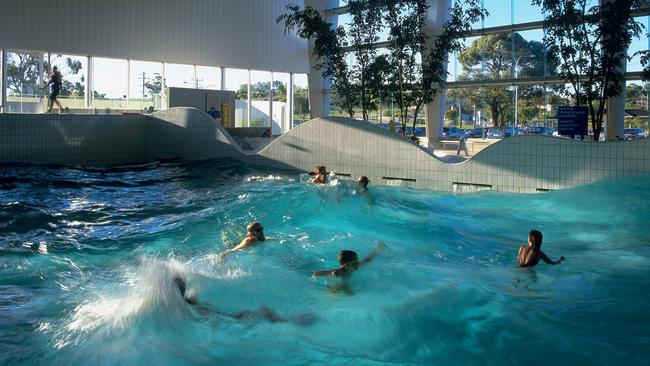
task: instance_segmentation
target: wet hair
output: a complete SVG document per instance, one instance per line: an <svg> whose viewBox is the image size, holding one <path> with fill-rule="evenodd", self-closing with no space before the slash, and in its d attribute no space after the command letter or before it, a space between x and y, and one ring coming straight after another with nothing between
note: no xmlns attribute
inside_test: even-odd
<svg viewBox="0 0 650 366"><path fill-rule="evenodd" d="M315 169L315 172L317 175L320 174L320 171L323 170L323 174L327 173L326 172L326 167L321 165L317 165Z"/></svg>
<svg viewBox="0 0 650 366"><path fill-rule="evenodd" d="M359 178L358 182L364 186L365 188L370 182L370 180L365 176L363 176Z"/></svg>
<svg viewBox="0 0 650 366"><path fill-rule="evenodd" d="M353 251L349 250L340 250L339 255L339 262L342 266L343 265L354 262L358 262L359 261L357 253Z"/></svg>
<svg viewBox="0 0 650 366"><path fill-rule="evenodd" d="M247 232L254 232L254 230L257 226L258 227L262 225L258 222L252 222L247 225Z"/></svg>
<svg viewBox="0 0 650 366"><path fill-rule="evenodd" d="M531 242L532 246L536 249L540 249L542 244L543 236L541 232L537 230L531 230L529 233L529 239Z"/></svg>

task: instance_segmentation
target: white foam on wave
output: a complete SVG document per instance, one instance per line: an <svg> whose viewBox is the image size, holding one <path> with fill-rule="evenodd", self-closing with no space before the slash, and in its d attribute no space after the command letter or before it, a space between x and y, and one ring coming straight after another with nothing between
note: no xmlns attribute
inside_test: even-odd
<svg viewBox="0 0 650 366"><path fill-rule="evenodd" d="M124 286L119 286L117 293L105 288L99 289L98 293L87 295L88 300L76 306L70 316L59 329L59 334L55 343L56 348L61 348L71 344L77 344L85 341L87 335L99 335L132 327L141 318L158 310L164 310L166 314L172 316L181 312L187 308L184 300L174 279L178 277L186 279L187 271L181 263L173 259L165 260L150 258L142 261L138 267L124 269L120 276ZM119 292L126 286L128 290Z"/></svg>
<svg viewBox="0 0 650 366"><path fill-rule="evenodd" d="M245 178L245 182L262 181L286 180L290 182L294 180L293 179L289 179L285 177L277 175L270 175L266 176L252 176Z"/></svg>

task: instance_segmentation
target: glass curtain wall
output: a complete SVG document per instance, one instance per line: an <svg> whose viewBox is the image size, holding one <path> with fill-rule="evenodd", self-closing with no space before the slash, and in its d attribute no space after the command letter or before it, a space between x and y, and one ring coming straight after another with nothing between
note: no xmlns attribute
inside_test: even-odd
<svg viewBox="0 0 650 366"><path fill-rule="evenodd" d="M195 78L193 65L179 64L165 63L165 86L168 87L193 88L196 88L199 81L198 78Z"/></svg>
<svg viewBox="0 0 650 366"><path fill-rule="evenodd" d="M289 84L289 73L279 73L273 72L272 77L273 81L272 86L273 95L272 112L273 134L278 135L288 131L290 129L289 116L288 92Z"/></svg>
<svg viewBox="0 0 650 366"><path fill-rule="evenodd" d="M198 82L198 88L202 89L221 90L221 69L217 67L200 66L196 66L196 75Z"/></svg>
<svg viewBox="0 0 650 366"><path fill-rule="evenodd" d="M250 72L250 77L251 87L250 85L251 94L250 98L251 102L251 127L268 127L270 122L270 99L271 77L271 72L252 70Z"/></svg>
<svg viewBox="0 0 650 366"><path fill-rule="evenodd" d="M85 75L87 68L87 58L80 56L56 54L49 54L49 63L45 63L45 78L51 72L52 68L56 66L62 77L62 88L58 99L64 108L75 109L83 109L85 106L85 93L86 84Z"/></svg>
<svg viewBox="0 0 650 366"><path fill-rule="evenodd" d="M293 106L292 127L294 127L299 124L310 119L311 119L309 97L308 78L306 74L294 74Z"/></svg>
<svg viewBox="0 0 650 366"><path fill-rule="evenodd" d="M446 93L444 124L447 128L465 129L480 126L509 130L506 134L523 133L526 128L553 124L552 109L563 103L569 104L573 98L570 89L560 84L548 84L547 78L556 83L560 59L547 53L544 44L543 14L540 6L534 5L529 1L507 0L482 0L483 7L491 14L484 20L475 22L472 27L484 34L465 39L466 50L448 56L448 82L452 83ZM650 49L650 41L646 32L640 39L634 40L628 51L627 72L642 71L640 57L637 52ZM395 102L394 98L385 102L387 111L370 114L371 120L381 120L386 114L394 118ZM337 104L339 97L334 91L332 95L331 115L347 115ZM349 14L336 15L337 24L347 29L351 18ZM650 27L650 17L645 16L636 19ZM515 31L499 32L498 27L512 26ZM348 65L355 65L354 54L347 54ZM598 4L598 0L591 0L586 4L590 7ZM628 107L638 105L639 101L632 103L628 101ZM516 31L523 24L527 30ZM361 113L354 113L357 118ZM346 5L342 0L340 6Z"/></svg>
<svg viewBox="0 0 650 366"><path fill-rule="evenodd" d="M152 107L154 109L160 109L162 86L162 63L137 61L131 60L130 65L129 82L130 92L129 109L147 110Z"/></svg>
<svg viewBox="0 0 650 366"><path fill-rule="evenodd" d="M128 79L128 65L127 60L120 59L100 58L93 58L93 84L92 107L98 109L102 109L105 113L109 113L113 110L123 110L127 109Z"/></svg>
<svg viewBox="0 0 650 366"><path fill-rule="evenodd" d="M3 65L6 69L7 78L4 92L6 96L7 104L4 111L10 113L38 113L43 111L46 107L44 95L49 94L49 88L44 87L44 58L42 53L34 53L15 51L7 51L7 64Z"/></svg>
<svg viewBox="0 0 650 366"><path fill-rule="evenodd" d="M249 75L248 70L228 68L226 69L225 84L226 90L235 92L235 127L249 127L248 114L248 85Z"/></svg>

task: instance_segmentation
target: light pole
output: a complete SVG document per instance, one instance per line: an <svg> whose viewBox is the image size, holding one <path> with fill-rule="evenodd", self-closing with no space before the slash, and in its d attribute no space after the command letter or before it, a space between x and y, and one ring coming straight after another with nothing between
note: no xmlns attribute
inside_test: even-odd
<svg viewBox="0 0 650 366"><path fill-rule="evenodd" d="M512 135L514 135L515 131L516 126L517 128L518 122L518 85L519 84L515 83L515 118L514 123L512 129ZM536 56L531 54L532 55L521 55L515 58L514 69L514 78L517 79L518 77L518 67L519 61L523 58L532 58L530 59L536 58Z"/></svg>

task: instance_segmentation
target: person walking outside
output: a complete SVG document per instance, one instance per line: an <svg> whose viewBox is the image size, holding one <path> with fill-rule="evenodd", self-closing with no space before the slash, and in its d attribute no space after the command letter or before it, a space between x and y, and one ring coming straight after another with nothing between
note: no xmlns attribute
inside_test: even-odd
<svg viewBox="0 0 650 366"><path fill-rule="evenodd" d="M49 76L48 80L46 81L46 85L50 84L50 95L48 101L48 106L47 113L50 113L55 102L56 103L61 113L63 109L57 98L61 91L62 85L62 76L55 65L52 69L52 73Z"/></svg>

